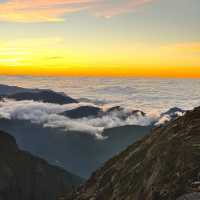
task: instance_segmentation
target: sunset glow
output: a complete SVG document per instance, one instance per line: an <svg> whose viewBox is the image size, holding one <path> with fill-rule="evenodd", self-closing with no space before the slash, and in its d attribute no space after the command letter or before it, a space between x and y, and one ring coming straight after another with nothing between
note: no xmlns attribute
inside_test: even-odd
<svg viewBox="0 0 200 200"><path fill-rule="evenodd" d="M0 19L1 23L0 42L0 74L13 75L36 75L59 76L77 75L80 76L147 76L170 77L200 77L200 28L198 24L200 23L200 3L194 0L190 1L184 0L169 1L165 2L160 0L128 0L116 2L112 1L90 0L56 0L52 1L40 0L35 1L13 0L0 1ZM187 19L182 18L187 11Z"/></svg>

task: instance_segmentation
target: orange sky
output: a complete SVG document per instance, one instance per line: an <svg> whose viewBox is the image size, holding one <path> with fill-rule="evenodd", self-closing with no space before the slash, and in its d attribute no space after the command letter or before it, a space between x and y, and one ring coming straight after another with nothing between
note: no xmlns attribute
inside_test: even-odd
<svg viewBox="0 0 200 200"><path fill-rule="evenodd" d="M5 41L0 49L1 54L0 59L1 67L0 74L15 75L50 75L59 76L66 75L99 76L149 76L172 77L200 77L200 61L199 57L200 49L200 43L186 43L162 45L131 44L125 43L120 46L114 45L107 45L101 44L97 47L94 45L87 46L83 44L65 44L64 38L44 38L32 39L26 39L11 41Z"/></svg>
<svg viewBox="0 0 200 200"><path fill-rule="evenodd" d="M200 16L199 11L200 3L194 0L171 0L167 1L155 0L121 0L117 1L89 0L38 0L32 1L20 0L0 0L0 23L1 27L0 36L0 74L5 75L29 75L66 76L70 75L77 76L145 76L168 77L200 77L200 39L199 35L200 29Z"/></svg>

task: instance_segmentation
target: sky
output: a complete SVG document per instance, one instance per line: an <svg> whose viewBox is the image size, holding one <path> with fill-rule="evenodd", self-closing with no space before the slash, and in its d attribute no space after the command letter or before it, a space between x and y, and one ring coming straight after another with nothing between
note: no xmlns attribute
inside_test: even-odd
<svg viewBox="0 0 200 200"><path fill-rule="evenodd" d="M14 75L81 76L144 76L167 77L200 77L200 0L33 0L0 0L0 74L7 75Z"/></svg>

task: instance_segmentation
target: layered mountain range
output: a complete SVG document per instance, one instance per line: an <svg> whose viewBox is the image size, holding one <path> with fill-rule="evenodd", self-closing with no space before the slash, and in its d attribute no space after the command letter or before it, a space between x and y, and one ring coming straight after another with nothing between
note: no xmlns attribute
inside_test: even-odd
<svg viewBox="0 0 200 200"><path fill-rule="evenodd" d="M126 148L126 147L149 133L154 124L158 122L156 120L148 122L146 115L143 111L137 110L127 110L120 106L114 106L104 110L96 105L85 105L79 104L78 100L70 97L62 93L55 92L50 90L33 89L29 89L17 87L0 85L0 93L2 97L1 101L12 101L2 112L3 103L0 107L0 129L8 132L16 138L17 143L21 149L28 151L35 155L47 160L52 164L65 168L66 170L86 178L90 176L93 171L102 166L103 163ZM89 120L92 124L92 129L90 131L94 132L100 128L97 126L107 126L100 131L101 140L97 138L92 134L87 132L87 130L81 130ZM65 110L59 113L52 112L48 107L51 105L53 106L78 105L73 108ZM168 110L167 115L172 119L178 117L178 113L184 113L184 111L178 108ZM52 118L50 122L52 125L48 126L48 117L51 113ZM10 108L19 102L23 102L18 107L14 106L13 110ZM60 118L55 126L55 115ZM143 124L131 122L141 120ZM35 102L43 102L44 104L35 105ZM26 106L29 102L33 102L27 109ZM39 119L44 121L41 123L35 123ZM68 120L69 122L66 127L62 128ZM160 117L164 117L167 113L162 113ZM79 122L83 125L79 129ZM1 116L6 111L5 117ZM45 109L45 119L43 115ZM12 111L7 112L8 109ZM73 125L74 121L77 123ZM59 124L64 122L64 124Z"/></svg>
<svg viewBox="0 0 200 200"><path fill-rule="evenodd" d="M5 200L56 200L176 200L199 200L200 190L200 138L199 134L200 128L200 107L189 112L175 107L150 120L148 114L138 110L127 110L119 105L105 109L96 105L82 105L79 101L64 94L49 90L27 89L0 85L0 129L5 131L0 133L0 199ZM84 184L77 188L83 180L77 176L58 167L49 165L44 159L52 164L63 167L69 171L84 177L91 176ZM30 152L43 159L38 158L25 151ZM69 110L65 105L73 105ZM9 135L4 132L7 131L17 139Z"/></svg>

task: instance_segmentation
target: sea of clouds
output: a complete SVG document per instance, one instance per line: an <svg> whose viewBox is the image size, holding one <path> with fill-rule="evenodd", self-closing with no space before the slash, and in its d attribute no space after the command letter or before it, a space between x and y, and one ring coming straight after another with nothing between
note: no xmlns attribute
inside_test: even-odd
<svg viewBox="0 0 200 200"><path fill-rule="evenodd" d="M125 119L121 119L119 111L112 112L98 117L92 117L76 119L72 119L62 115L63 112L69 110L82 106L88 105L95 106L94 104L88 103L81 103L61 105L56 104L39 102L33 101L19 101L4 99L5 100L0 102L0 118L11 119L26 120L30 120L32 123L41 124L45 127L58 128L62 129L66 131L77 131L95 136L98 139L103 139L104 137L102 134L104 129L122 126L129 125L137 125L146 126L154 124L159 125L171 120L170 116L165 115L163 116L156 112L149 112L144 116L140 113L136 115L131 115ZM129 112L130 110L124 108L123 112Z"/></svg>

